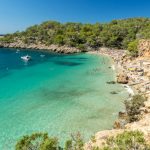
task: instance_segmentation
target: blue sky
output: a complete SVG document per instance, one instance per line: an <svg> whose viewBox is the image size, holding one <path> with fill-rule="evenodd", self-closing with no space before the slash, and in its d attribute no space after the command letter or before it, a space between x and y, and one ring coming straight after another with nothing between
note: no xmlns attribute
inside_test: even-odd
<svg viewBox="0 0 150 150"><path fill-rule="evenodd" d="M54 20L62 22L78 22L89 23L102 22L106 22L110 21L114 19L118 19L134 17L150 17L150 0L0 0L0 33L9 33L14 32L18 30L23 30L27 27L31 25L37 24L47 20Z"/></svg>

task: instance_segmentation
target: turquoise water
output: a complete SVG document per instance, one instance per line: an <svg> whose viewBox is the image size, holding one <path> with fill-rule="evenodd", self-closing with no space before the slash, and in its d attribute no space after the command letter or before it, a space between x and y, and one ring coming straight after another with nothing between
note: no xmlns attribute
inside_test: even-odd
<svg viewBox="0 0 150 150"><path fill-rule="evenodd" d="M63 55L56 54L31 51L26 50L16 53L16 50L4 49L0 49L0 149L5 150L9 150L14 149L15 143L21 136L35 132L48 132L50 136L56 136L60 138L61 144L69 137L71 133L81 132L87 141L95 132L105 129L111 129L114 121L117 117L117 112L123 109L123 101L128 95L121 85L110 85L105 83L108 81L114 80L115 75L114 71L110 68L111 63L109 58L105 57L87 54ZM32 55L32 61L26 63L21 60L20 57L27 54ZM110 94L111 91L117 91L120 93L114 95ZM45 55L45 58L40 57L41 53Z"/></svg>

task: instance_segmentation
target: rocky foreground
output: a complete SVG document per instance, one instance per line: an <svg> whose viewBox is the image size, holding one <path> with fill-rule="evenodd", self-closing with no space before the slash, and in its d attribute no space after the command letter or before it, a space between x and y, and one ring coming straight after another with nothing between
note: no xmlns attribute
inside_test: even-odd
<svg viewBox="0 0 150 150"><path fill-rule="evenodd" d="M138 130L143 132L146 140L148 142L150 142L150 59L149 55L136 58L132 58L126 55L126 51L122 50L109 50L105 48L101 48L99 51L95 52L89 52L91 53L110 56L114 61L115 69L116 67L117 77L117 82L123 84L125 87L130 86L134 93L129 91L131 96L134 94L139 94L143 95L148 98L147 99L146 103L145 101L144 107L140 108L141 110L141 116L142 116L140 120L136 122L125 124L123 128L121 126L119 122L115 122L115 125L114 123L116 129L101 131L95 134L95 138L94 143L92 140L87 143L86 142L85 149L88 150L92 150L94 146L95 147L103 147L103 146L106 142L107 138L111 136L115 136L119 133L121 133L126 130Z"/></svg>

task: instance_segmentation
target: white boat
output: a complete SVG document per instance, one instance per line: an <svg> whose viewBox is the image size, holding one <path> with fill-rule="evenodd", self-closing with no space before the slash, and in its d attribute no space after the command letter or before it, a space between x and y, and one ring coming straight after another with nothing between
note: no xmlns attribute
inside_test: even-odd
<svg viewBox="0 0 150 150"><path fill-rule="evenodd" d="M27 61L31 60L31 56L27 55L26 56L22 56L21 59L25 60L23 61Z"/></svg>

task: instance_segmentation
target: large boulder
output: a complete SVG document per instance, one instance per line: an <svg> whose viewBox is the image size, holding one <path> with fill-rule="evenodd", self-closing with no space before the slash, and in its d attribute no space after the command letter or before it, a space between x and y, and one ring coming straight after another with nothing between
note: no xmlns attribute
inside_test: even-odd
<svg viewBox="0 0 150 150"><path fill-rule="evenodd" d="M123 84L127 84L129 80L129 76L128 78L127 74L123 73L119 73L117 77L117 82Z"/></svg>
<svg viewBox="0 0 150 150"><path fill-rule="evenodd" d="M147 72L146 77L148 77L149 80L150 78L150 72Z"/></svg>

